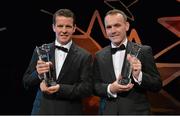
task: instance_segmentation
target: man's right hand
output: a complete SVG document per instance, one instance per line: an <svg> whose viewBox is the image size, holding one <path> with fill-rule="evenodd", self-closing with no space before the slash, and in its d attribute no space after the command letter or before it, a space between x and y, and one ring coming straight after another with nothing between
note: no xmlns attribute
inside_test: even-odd
<svg viewBox="0 0 180 116"><path fill-rule="evenodd" d="M134 84L130 83L129 83L126 85L122 85L117 82L119 81L115 81L110 85L110 89L111 93L116 94L114 93L119 93L131 90L133 88Z"/></svg>

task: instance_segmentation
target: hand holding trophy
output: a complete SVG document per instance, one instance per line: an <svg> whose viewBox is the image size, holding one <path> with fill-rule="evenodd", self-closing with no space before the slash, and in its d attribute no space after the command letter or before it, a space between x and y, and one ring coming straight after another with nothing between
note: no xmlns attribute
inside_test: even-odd
<svg viewBox="0 0 180 116"><path fill-rule="evenodd" d="M119 82L120 84L125 85L131 82L132 67L130 62L128 61L127 56L125 56L126 58L125 63L124 61L125 65L124 63L124 68L122 69L121 76ZM138 58L136 57L138 56L140 49L141 51L141 46L137 45L134 45L129 53L130 56Z"/></svg>
<svg viewBox="0 0 180 116"><path fill-rule="evenodd" d="M50 61L49 56L50 46L47 44L43 44L42 46L38 47L36 45L36 51L38 55L39 60L44 60L42 61L49 62ZM51 86L56 85L56 80L53 78L51 68L52 70L52 66L50 66L50 70L47 72L43 74L43 79L44 79L46 84L48 85L46 86Z"/></svg>

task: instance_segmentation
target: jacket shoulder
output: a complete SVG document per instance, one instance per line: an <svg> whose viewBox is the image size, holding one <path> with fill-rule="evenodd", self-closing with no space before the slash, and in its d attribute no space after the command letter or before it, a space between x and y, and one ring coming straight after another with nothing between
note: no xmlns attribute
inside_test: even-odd
<svg viewBox="0 0 180 116"><path fill-rule="evenodd" d="M110 50L110 45L109 45L105 47L95 53L95 55L101 55L105 53Z"/></svg>
<svg viewBox="0 0 180 116"><path fill-rule="evenodd" d="M83 54L90 55L92 54L87 50L84 48L83 48L76 44L74 44L76 49L77 49L77 51Z"/></svg>
<svg viewBox="0 0 180 116"><path fill-rule="evenodd" d="M129 42L134 46L139 46L143 49L141 50L152 50L151 46L147 45L140 44L133 42Z"/></svg>

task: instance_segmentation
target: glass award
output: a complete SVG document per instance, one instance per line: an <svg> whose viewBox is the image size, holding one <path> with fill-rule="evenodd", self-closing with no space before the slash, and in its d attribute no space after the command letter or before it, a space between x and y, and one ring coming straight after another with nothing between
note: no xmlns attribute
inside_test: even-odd
<svg viewBox="0 0 180 116"><path fill-rule="evenodd" d="M42 46L38 47L36 45L36 51L38 55L39 60L44 60L42 61L49 62L50 60L49 56L50 46L47 44L43 44ZM47 72L42 75L44 80L46 81L44 82L48 85L46 86L51 86L56 85L56 81L53 77L52 75L52 71L51 70L52 70L52 66L50 66L50 70Z"/></svg>
<svg viewBox="0 0 180 116"><path fill-rule="evenodd" d="M131 82L132 67L130 63L127 59L127 55L126 58L126 59L124 63L125 63L124 66L126 68L123 68L121 73L121 77L119 81L120 84L125 85ZM140 50L141 50L141 46L136 44L137 45L134 45L129 53L129 55L137 58L138 55Z"/></svg>

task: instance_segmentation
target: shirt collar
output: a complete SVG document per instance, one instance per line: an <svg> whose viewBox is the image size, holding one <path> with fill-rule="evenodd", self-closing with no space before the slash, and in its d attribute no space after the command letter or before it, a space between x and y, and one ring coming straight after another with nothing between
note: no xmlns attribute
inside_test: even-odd
<svg viewBox="0 0 180 116"><path fill-rule="evenodd" d="M122 44L126 45L125 46L126 48L127 44L127 38L125 38L125 40ZM119 45L120 46L115 46L111 41L111 47L114 48L121 46Z"/></svg>
<svg viewBox="0 0 180 116"><path fill-rule="evenodd" d="M60 46L68 49L68 52L72 44L72 40L65 45L60 44L57 40L55 40L55 44L56 46Z"/></svg>

